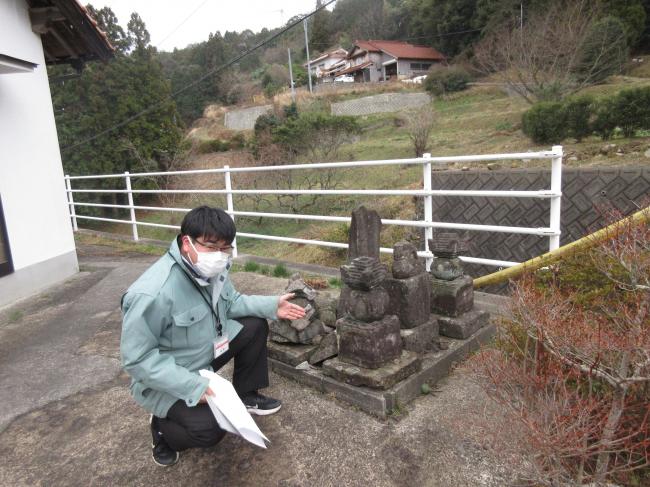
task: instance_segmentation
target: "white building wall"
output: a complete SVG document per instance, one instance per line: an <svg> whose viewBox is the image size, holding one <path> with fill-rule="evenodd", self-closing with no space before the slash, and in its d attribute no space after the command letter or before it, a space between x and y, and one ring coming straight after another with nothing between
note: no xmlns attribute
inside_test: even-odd
<svg viewBox="0 0 650 487"><path fill-rule="evenodd" d="M2 24L0 31L0 53L38 64L33 72L9 74L0 74L0 190L12 259L15 272L0 278L0 306L34 293L77 272L78 266L66 199L61 160L47 74L40 36L32 32L26 2L22 0L1 0L0 5L0 17Z"/></svg>

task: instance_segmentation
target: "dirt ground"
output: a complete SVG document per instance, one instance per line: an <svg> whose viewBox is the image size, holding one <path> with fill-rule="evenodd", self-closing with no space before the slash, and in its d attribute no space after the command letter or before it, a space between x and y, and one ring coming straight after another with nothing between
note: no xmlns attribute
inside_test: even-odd
<svg viewBox="0 0 650 487"><path fill-rule="evenodd" d="M81 272L57 288L0 310L0 388L3 406L0 415L0 486L116 485L287 486L511 486L525 465L521 458L501 454L498 439L486 433L485 424L504 420L499 407L491 402L465 372L457 370L429 394L404 407L396 417L381 421L332 398L325 396L272 373L268 394L283 400L283 407L277 414L255 420L272 442L265 451L229 434L216 448L183 452L179 464L169 468L156 467L151 458L148 416L128 395L128 378L119 366L120 295L157 258L130 253L113 254L109 248L88 246L79 248ZM237 289L248 294L279 294L287 281L243 272L232 276Z"/></svg>

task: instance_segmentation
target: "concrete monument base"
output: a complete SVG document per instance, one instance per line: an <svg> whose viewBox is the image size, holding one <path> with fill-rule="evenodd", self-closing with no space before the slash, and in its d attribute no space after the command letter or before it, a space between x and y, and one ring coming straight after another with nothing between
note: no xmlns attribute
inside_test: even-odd
<svg viewBox="0 0 650 487"><path fill-rule="evenodd" d="M356 386L366 386L376 389L387 389L404 379L417 372L420 368L421 362L416 352L402 351L401 356L395 359L390 361L378 368L367 368L348 363L341 360L337 357L326 360L323 364L323 373L345 383Z"/></svg>
<svg viewBox="0 0 650 487"><path fill-rule="evenodd" d="M295 366L303 362L307 361L312 354L317 349L317 345L287 344L283 344L268 340L268 356L270 359L274 359L292 366Z"/></svg>
<svg viewBox="0 0 650 487"><path fill-rule="evenodd" d="M495 324L489 324L465 340L448 339L449 349L421 354L421 370L385 390L378 390L363 386L354 386L324 374L321 368L317 367L301 370L273 358L269 359L270 368L276 373L322 392L371 414L381 417L386 417L395 411L421 395L421 386L425 383L432 386L447 375L454 364L460 362L471 352L477 349L480 345L488 342L495 333Z"/></svg>
<svg viewBox="0 0 650 487"><path fill-rule="evenodd" d="M472 310L457 317L439 316L438 319L440 335L452 338L461 339L465 339L472 335L479 329L487 325L489 321L489 313L479 310Z"/></svg>
<svg viewBox="0 0 650 487"><path fill-rule="evenodd" d="M406 350L422 353L434 349L436 345L433 340L438 338L438 333L439 327L437 315L431 315L428 321L416 327L408 329L401 329L400 334L402 341L403 348Z"/></svg>

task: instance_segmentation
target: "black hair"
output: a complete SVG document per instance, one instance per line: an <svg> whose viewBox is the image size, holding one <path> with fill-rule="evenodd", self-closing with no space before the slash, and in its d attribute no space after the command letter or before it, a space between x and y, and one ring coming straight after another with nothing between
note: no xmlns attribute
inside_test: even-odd
<svg viewBox="0 0 650 487"><path fill-rule="evenodd" d="M193 209L185 215L181 224L181 236L186 235L190 237L194 240L199 237L203 237L208 240L221 240L230 245L236 236L236 228L233 220L223 209L210 207L204 205Z"/></svg>

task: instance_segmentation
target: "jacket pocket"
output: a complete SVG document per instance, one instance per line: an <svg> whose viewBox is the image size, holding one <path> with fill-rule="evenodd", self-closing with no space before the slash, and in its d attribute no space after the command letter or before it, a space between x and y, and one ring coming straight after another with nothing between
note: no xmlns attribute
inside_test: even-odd
<svg viewBox="0 0 650 487"><path fill-rule="evenodd" d="M189 347L191 348L203 345L212 339L212 329L214 326L212 318L212 314L206 305L198 305L189 309L173 315L172 344L175 349L176 347L183 348Z"/></svg>

